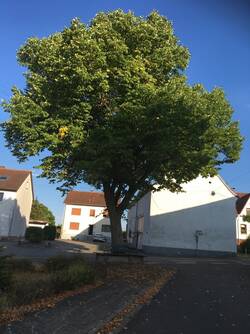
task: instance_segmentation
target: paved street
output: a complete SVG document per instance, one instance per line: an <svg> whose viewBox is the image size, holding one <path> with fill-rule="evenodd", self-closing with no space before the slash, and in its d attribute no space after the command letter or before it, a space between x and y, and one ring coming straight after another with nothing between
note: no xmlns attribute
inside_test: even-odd
<svg viewBox="0 0 250 334"><path fill-rule="evenodd" d="M67 255L84 254L86 258L91 260L95 258L95 251L101 252L106 245L102 243L84 242L77 241L63 240L59 239L48 243L44 242L40 244L34 244L25 242L19 245L17 241L4 241L0 240L0 244L1 250L0 256L8 255L12 255L18 257L27 258L37 262L44 261L49 257L59 255Z"/></svg>
<svg viewBox="0 0 250 334"><path fill-rule="evenodd" d="M162 289L149 305L144 306L122 330L121 334L201 334L212 334L250 333L250 264L248 260L240 259L199 259L192 258L177 259L165 259L165 263L174 264L177 268L177 273L174 279ZM149 260L156 262L161 260L156 258Z"/></svg>
<svg viewBox="0 0 250 334"><path fill-rule="evenodd" d="M193 258L179 258L147 257L146 263L157 263L177 270L175 277L158 293L149 305L145 305L136 313L130 316L130 321L124 325L121 334L226 334L250 333L250 258L215 259ZM26 316L22 321L18 321L8 325L0 326L0 333L26 334L31 333L73 333L84 333L93 334L98 332L97 328L110 319L129 302L140 289L135 286L129 286L120 282L101 287L86 294L72 297L61 302L54 308L37 312Z"/></svg>

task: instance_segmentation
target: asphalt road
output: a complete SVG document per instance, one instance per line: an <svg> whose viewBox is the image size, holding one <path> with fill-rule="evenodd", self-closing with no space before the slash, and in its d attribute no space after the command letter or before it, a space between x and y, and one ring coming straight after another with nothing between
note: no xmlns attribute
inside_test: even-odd
<svg viewBox="0 0 250 334"><path fill-rule="evenodd" d="M48 243L46 242L35 244L25 242L19 245L17 241L4 241L0 240L0 247L1 249L0 256L11 255L17 257L25 258L30 260L39 262L41 261L45 261L48 257L60 255L72 255L81 254L85 255L86 259L95 259L95 251L101 252L105 244L101 243L85 242L57 239L59 240L52 241Z"/></svg>
<svg viewBox="0 0 250 334"><path fill-rule="evenodd" d="M121 332L123 334L212 334L250 333L250 263L242 261L226 260L197 261L190 259L176 261L177 273L171 282L164 287L149 305L145 305L141 309L124 328Z"/></svg>

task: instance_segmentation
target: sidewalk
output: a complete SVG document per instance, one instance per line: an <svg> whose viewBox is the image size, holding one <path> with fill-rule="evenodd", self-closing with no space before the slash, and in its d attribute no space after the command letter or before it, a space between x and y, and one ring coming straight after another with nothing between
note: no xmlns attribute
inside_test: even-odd
<svg viewBox="0 0 250 334"><path fill-rule="evenodd" d="M14 334L67 334L84 333L89 334L96 333L97 329L103 325L107 321L111 320L115 313L120 311L129 301L131 301L134 295L140 292L140 288L136 287L132 287L122 281L122 283L116 282L93 290L85 294L71 297L57 304L54 308L40 311L25 317L25 319L21 321L17 321L8 325L0 326L0 333L5 334L13 333Z"/></svg>
<svg viewBox="0 0 250 334"><path fill-rule="evenodd" d="M0 325L0 334L7 334L74 334L78 333L85 334L93 334L98 332L105 325L111 321L114 317L131 304L133 305L133 310L135 310L135 300L142 295L155 284L160 277L164 277L163 272L167 273L166 278L170 277L167 276L169 271L159 266L121 265L117 264L113 265L103 285L86 293L70 297L56 304L54 308L46 309L27 315L23 320L10 323L6 325ZM164 278L164 282L168 279Z"/></svg>

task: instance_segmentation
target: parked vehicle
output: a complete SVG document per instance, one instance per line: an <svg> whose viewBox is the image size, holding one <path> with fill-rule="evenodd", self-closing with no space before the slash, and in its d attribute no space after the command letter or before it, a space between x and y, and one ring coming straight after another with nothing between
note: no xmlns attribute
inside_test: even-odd
<svg viewBox="0 0 250 334"><path fill-rule="evenodd" d="M96 242L107 242L107 238L101 234L94 234L93 237L93 241Z"/></svg>

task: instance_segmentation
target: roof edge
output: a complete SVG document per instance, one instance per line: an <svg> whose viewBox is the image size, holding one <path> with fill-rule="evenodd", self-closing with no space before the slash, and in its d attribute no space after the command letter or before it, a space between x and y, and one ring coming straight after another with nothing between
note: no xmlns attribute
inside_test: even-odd
<svg viewBox="0 0 250 334"><path fill-rule="evenodd" d="M231 193L236 197L238 197L236 192L228 185L222 177L221 175L217 174L217 176L220 180Z"/></svg>

